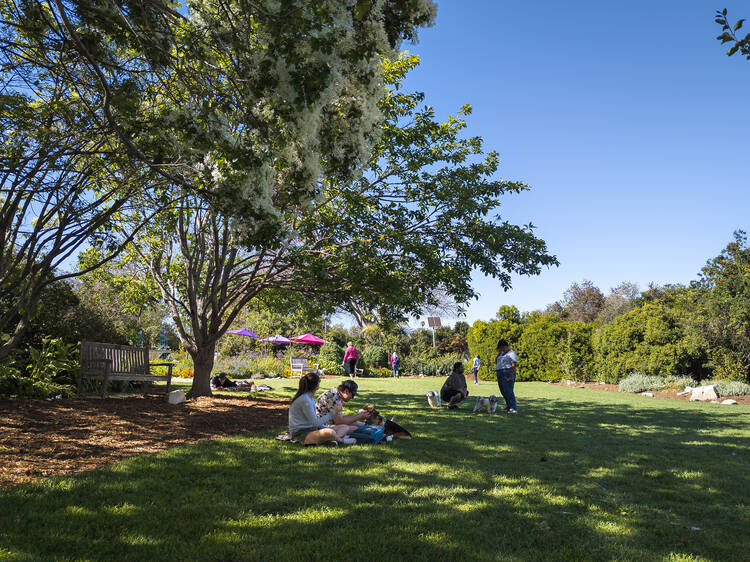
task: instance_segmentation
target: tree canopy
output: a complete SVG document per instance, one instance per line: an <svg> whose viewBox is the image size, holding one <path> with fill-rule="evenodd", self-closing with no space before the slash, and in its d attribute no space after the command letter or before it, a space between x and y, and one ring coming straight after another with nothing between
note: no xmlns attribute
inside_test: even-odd
<svg viewBox="0 0 750 562"><path fill-rule="evenodd" d="M344 179L357 171L377 140L380 117L377 104L383 82L377 68L381 57L393 57L402 38L415 38L418 27L432 23L436 6L429 0L366 2L337 0L189 1L185 17L173 1L134 2L129 0L29 2L0 1L0 118L3 126L0 171L3 177L0 217L4 227L0 257L0 284L16 304L0 316L0 332L9 332L0 349L0 357L18 342L43 285L59 278L55 270L91 237L99 238L105 261L115 255L128 236L109 246L101 241L118 212L141 220L131 225L129 237L151 217L128 207L131 202L149 200L152 215L170 206L172 196L198 195L226 216L243 217L233 229L246 235L246 244L272 245L287 226L278 216L280 206L305 206L318 195L318 177L322 172Z"/></svg>

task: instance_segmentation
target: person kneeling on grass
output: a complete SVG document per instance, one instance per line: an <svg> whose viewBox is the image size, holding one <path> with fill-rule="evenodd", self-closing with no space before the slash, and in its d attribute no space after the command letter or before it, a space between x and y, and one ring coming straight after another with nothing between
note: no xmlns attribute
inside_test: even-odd
<svg viewBox="0 0 750 562"><path fill-rule="evenodd" d="M441 399L444 403L448 403L448 409L457 409L457 404L467 398L469 393L467 388L466 381L464 374L464 367L462 362L456 362L453 367L453 371L446 380L441 389Z"/></svg>
<svg viewBox="0 0 750 562"><path fill-rule="evenodd" d="M332 388L322 393L318 398L316 402L316 416L321 417L329 413L333 413L333 425L335 429L338 425L346 427L346 434L356 430L358 426L364 425L362 421L367 418L369 414L363 411L351 416L343 416L343 403L348 401L357 396L358 390L358 384L353 380L349 379L342 382L338 387Z"/></svg>
<svg viewBox="0 0 750 562"><path fill-rule="evenodd" d="M308 372L300 378L299 388L291 403L289 410L289 429L292 440L308 445L314 445L331 442L343 443L348 445L356 443L356 439L345 437L349 426L324 427L333 421L333 413L329 412L321 417L316 416L314 396L315 391L319 388L320 378L316 372Z"/></svg>

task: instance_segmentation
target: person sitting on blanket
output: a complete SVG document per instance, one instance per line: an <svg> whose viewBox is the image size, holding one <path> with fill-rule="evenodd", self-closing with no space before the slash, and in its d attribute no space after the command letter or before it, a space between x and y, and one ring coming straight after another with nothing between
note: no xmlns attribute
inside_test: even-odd
<svg viewBox="0 0 750 562"><path fill-rule="evenodd" d="M346 433L350 433L363 424L362 420L367 418L369 413L362 411L354 415L348 416L343 416L343 402L347 402L358 394L358 386L356 382L351 380L344 380L338 387L332 388L326 391L319 396L316 402L316 415L321 417L329 413L333 413L333 426L344 426L347 428Z"/></svg>
<svg viewBox="0 0 750 562"><path fill-rule="evenodd" d="M319 388L320 378L316 372L308 372L300 378L299 388L292 400L289 410L289 429L292 440L308 445L315 445L330 442L335 442L349 445L356 443L356 439L346 437L348 426L340 425L326 428L326 424L331 423L334 417L333 412L329 412L320 417L316 415L314 396L315 391Z"/></svg>

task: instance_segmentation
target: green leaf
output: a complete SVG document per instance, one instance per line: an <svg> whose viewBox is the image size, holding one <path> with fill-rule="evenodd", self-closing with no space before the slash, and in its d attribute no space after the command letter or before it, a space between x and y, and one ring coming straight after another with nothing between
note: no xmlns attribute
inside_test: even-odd
<svg viewBox="0 0 750 562"><path fill-rule="evenodd" d="M746 21L743 19L741 19L737 21L734 26L733 29L734 32L738 31L742 26L744 21Z"/></svg>

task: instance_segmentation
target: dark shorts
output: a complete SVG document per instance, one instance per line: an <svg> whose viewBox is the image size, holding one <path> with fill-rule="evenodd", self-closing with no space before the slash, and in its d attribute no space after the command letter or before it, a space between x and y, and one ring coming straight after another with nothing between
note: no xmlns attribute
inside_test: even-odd
<svg viewBox="0 0 750 562"><path fill-rule="evenodd" d="M448 402L457 394L462 394L461 391L452 389L442 389L440 394L442 402ZM465 397L461 398L464 399Z"/></svg>

